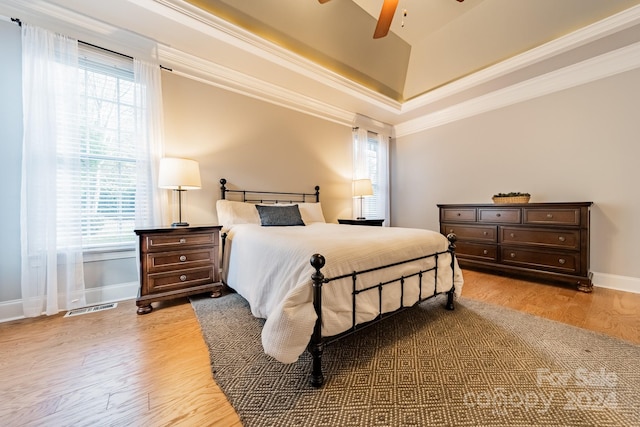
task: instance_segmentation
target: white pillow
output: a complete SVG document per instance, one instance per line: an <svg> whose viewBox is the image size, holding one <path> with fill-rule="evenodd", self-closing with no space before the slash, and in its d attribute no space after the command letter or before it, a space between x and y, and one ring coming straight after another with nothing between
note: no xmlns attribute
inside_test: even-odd
<svg viewBox="0 0 640 427"><path fill-rule="evenodd" d="M221 199L216 201L216 208L218 219L218 223L226 229L230 229L234 224L260 224L260 218L254 203L231 201L225 199Z"/></svg>
<svg viewBox="0 0 640 427"><path fill-rule="evenodd" d="M326 222L325 220L320 202L315 203L298 203L299 208L302 219L305 224L309 224L315 222Z"/></svg>

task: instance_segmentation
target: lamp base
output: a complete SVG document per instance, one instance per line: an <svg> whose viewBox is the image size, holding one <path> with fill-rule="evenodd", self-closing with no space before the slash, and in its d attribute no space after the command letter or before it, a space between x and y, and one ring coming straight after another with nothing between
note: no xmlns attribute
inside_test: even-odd
<svg viewBox="0 0 640 427"><path fill-rule="evenodd" d="M173 228L174 227L184 227L189 226L189 223L185 222L175 222L171 224Z"/></svg>

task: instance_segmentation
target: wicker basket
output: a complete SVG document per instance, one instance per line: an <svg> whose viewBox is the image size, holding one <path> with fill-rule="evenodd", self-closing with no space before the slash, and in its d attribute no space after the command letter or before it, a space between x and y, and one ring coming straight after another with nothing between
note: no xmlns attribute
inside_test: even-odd
<svg viewBox="0 0 640 427"><path fill-rule="evenodd" d="M505 197L501 197L493 196L492 199L495 204L501 204L522 203L528 203L530 199L530 196L519 196Z"/></svg>

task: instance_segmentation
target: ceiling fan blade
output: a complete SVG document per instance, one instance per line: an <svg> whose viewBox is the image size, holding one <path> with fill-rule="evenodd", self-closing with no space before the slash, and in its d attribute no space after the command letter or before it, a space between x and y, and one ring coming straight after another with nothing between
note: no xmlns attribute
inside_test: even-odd
<svg viewBox="0 0 640 427"><path fill-rule="evenodd" d="M381 11L374 33L373 38L375 39L383 37L387 35L397 7L398 0L384 0Z"/></svg>

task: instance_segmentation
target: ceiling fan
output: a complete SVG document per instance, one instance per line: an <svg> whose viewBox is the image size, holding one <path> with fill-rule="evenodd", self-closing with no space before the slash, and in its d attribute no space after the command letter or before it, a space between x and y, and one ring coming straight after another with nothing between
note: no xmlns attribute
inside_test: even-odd
<svg viewBox="0 0 640 427"><path fill-rule="evenodd" d="M373 38L375 39L384 37L387 35L396 10L398 2L398 0L384 0L377 24L374 33ZM323 4L330 0L317 0L322 4ZM465 0L456 0L459 2L463 2Z"/></svg>

